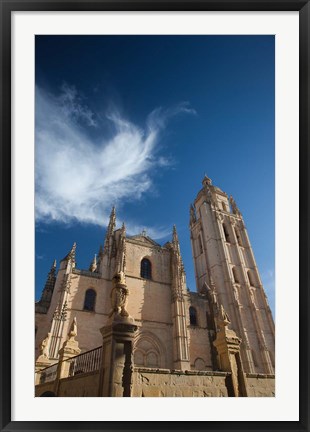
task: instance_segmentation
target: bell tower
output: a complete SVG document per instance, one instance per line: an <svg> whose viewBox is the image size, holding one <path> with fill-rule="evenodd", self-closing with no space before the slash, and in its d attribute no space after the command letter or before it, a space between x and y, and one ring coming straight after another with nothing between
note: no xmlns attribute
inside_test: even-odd
<svg viewBox="0 0 310 432"><path fill-rule="evenodd" d="M219 188L213 185L211 179L205 176L202 182L203 186L190 209L190 229L197 288L199 293L208 294L207 298L216 298L216 302L226 310L231 322L231 327L241 339L240 352L242 364L244 372L253 373L274 374L274 324L270 308L266 297L242 215L234 199Z"/></svg>

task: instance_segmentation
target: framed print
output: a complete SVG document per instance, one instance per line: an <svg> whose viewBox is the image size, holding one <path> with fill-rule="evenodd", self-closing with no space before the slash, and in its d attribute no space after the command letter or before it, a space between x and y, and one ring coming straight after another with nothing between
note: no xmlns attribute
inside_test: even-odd
<svg viewBox="0 0 310 432"><path fill-rule="evenodd" d="M225 430L309 429L308 398L308 201L309 6L307 1L273 2L204 2L62 2L1 2L2 54L2 207L1 294L2 320L1 405L2 430L125 430L136 429Z"/></svg>

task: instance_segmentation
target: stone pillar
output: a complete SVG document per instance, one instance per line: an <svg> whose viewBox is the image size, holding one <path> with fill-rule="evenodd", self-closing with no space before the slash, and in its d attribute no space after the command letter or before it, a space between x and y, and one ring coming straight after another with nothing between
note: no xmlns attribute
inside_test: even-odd
<svg viewBox="0 0 310 432"><path fill-rule="evenodd" d="M217 328L217 337L213 343L217 350L218 354L218 359L221 370L231 373L231 389L228 389L232 396L238 397L239 396L244 396L243 388L239 386L241 379L242 372L241 367L241 362L237 361L236 355L239 355L241 340L234 331L228 328L228 324L230 324L229 318L222 305L221 306L216 320Z"/></svg>
<svg viewBox="0 0 310 432"><path fill-rule="evenodd" d="M133 344L137 329L137 326L131 317L124 317L116 316L110 324L100 329L103 337L102 359L100 373L98 396L109 397L131 397L133 365Z"/></svg>

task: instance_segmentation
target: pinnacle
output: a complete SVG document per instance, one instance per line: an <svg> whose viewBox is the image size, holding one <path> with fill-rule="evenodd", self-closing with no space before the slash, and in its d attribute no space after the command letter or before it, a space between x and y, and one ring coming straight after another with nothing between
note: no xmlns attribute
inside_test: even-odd
<svg viewBox="0 0 310 432"><path fill-rule="evenodd" d="M72 247L69 253L64 257L62 261L63 261L67 260L66 261L70 259L75 260L76 244L76 242L74 242Z"/></svg>

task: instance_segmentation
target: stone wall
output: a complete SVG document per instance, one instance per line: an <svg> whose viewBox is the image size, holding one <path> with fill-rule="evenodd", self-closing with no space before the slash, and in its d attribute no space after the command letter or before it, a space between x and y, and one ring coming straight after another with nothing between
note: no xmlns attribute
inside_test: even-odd
<svg viewBox="0 0 310 432"><path fill-rule="evenodd" d="M54 382L47 382L49 383L40 384L35 386L35 397L39 397L43 395L46 392L53 392L54 394L54 389L55 385Z"/></svg>
<svg viewBox="0 0 310 432"><path fill-rule="evenodd" d="M248 397L275 397L275 375L251 374L246 374L246 380Z"/></svg>
<svg viewBox="0 0 310 432"><path fill-rule="evenodd" d="M61 380L59 385L58 396L61 397L94 397L98 396L99 373L98 371L76 376L67 378Z"/></svg>
<svg viewBox="0 0 310 432"><path fill-rule="evenodd" d="M156 370L140 368L136 368L133 375L133 381L132 396L135 397L228 397L227 389L225 384L229 373L221 372L196 372L190 371L186 372L166 370Z"/></svg>
<svg viewBox="0 0 310 432"><path fill-rule="evenodd" d="M197 371L190 371L184 372L165 369L135 368L133 375L132 397L228 397L228 389L230 378L230 373L225 372ZM98 397L99 375L98 371L62 379L59 382L57 393L58 397ZM247 397L275 397L275 377L272 375L262 375L246 374L246 379ZM39 397L44 393L48 391L54 392L56 387L54 381L49 383L41 384L36 386L35 396Z"/></svg>

